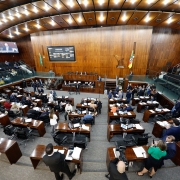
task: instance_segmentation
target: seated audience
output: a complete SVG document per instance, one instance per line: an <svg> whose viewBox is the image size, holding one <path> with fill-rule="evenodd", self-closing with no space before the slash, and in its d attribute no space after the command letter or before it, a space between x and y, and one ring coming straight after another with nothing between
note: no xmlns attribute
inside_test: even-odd
<svg viewBox="0 0 180 180"><path fill-rule="evenodd" d="M115 113L116 112L118 108L117 105L113 104L113 106L111 108L111 112Z"/></svg>
<svg viewBox="0 0 180 180"><path fill-rule="evenodd" d="M19 102L19 100L16 95L17 94L13 93L10 95L10 102Z"/></svg>

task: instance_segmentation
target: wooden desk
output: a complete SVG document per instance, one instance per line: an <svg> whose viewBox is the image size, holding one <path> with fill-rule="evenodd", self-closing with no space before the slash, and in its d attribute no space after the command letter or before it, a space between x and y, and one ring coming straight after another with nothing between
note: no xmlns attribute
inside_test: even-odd
<svg viewBox="0 0 180 180"><path fill-rule="evenodd" d="M110 124L113 119L116 119L121 117L124 118L135 118L136 116L136 114L132 111L130 111L131 115L123 114L116 113L118 114L116 115L115 116L113 112L109 112L108 114L107 123Z"/></svg>
<svg viewBox="0 0 180 180"><path fill-rule="evenodd" d="M45 150L46 146L44 145L37 145L36 147L30 156L30 159L34 168L35 170L38 164L45 154ZM69 161L65 160L68 162L71 162L77 164L78 166L79 171L80 169L80 173L82 173L83 158L82 157L82 152L81 150L80 159L78 160L72 159L74 160ZM55 149L63 150L64 148L65 152L65 156L67 153L68 149L63 147L64 146L54 146Z"/></svg>
<svg viewBox="0 0 180 180"><path fill-rule="evenodd" d="M143 103L138 103L137 108L137 112L139 112L140 113L142 109L144 109L147 105L149 108L147 109L154 109L154 108L159 106L159 103L145 103L141 104Z"/></svg>
<svg viewBox="0 0 180 180"><path fill-rule="evenodd" d="M19 118L17 118L10 122L12 123L12 124L16 126L29 127L32 129L36 129L38 132L40 137L44 136L44 135L46 132L44 124L44 122L39 120L32 120L32 122L28 123L22 121L21 118L17 117Z"/></svg>
<svg viewBox="0 0 180 180"><path fill-rule="evenodd" d="M37 103L37 107L42 107L42 100L40 99L35 99L34 102Z"/></svg>
<svg viewBox="0 0 180 180"><path fill-rule="evenodd" d="M154 125L152 132L153 135L157 138L161 138L162 137L163 129L165 129L165 127L160 125L156 122Z"/></svg>
<svg viewBox="0 0 180 180"><path fill-rule="evenodd" d="M4 153L8 159L10 163L11 164L15 163L19 160L22 155L21 151L16 141L10 140L8 140L4 138L0 138L0 153Z"/></svg>
<svg viewBox="0 0 180 180"><path fill-rule="evenodd" d="M170 112L170 109L167 113L167 111L155 112L153 113L149 110L145 110L143 117L143 121L145 122L149 122L148 121L151 116L156 116L154 115L160 114L164 115Z"/></svg>
<svg viewBox="0 0 180 180"><path fill-rule="evenodd" d="M116 124L112 125L107 125L107 138L109 142L110 140L114 135L126 133L144 133L145 131L145 129L139 129L133 128L126 130L120 127L120 124Z"/></svg>
<svg viewBox="0 0 180 180"><path fill-rule="evenodd" d="M85 104L81 105L83 104L78 104L77 103L76 108L80 108L85 109L91 107L88 105L83 105Z"/></svg>
<svg viewBox="0 0 180 180"><path fill-rule="evenodd" d="M1 97L0 102L3 106L4 102L6 102L6 99L2 99Z"/></svg>
<svg viewBox="0 0 180 180"><path fill-rule="evenodd" d="M0 115L0 123L2 126L6 126L10 124L11 124L8 114L4 114L4 113Z"/></svg>
<svg viewBox="0 0 180 180"><path fill-rule="evenodd" d="M74 98L67 97L69 98L65 98L65 99L66 102L70 102L71 105L74 106ZM56 99L59 101L63 100L62 99L61 95L60 97L59 95Z"/></svg>
<svg viewBox="0 0 180 180"><path fill-rule="evenodd" d="M22 97L22 95L17 95L18 100L21 101Z"/></svg>
<svg viewBox="0 0 180 180"><path fill-rule="evenodd" d="M85 114L76 114L70 113L68 114L69 118L70 119L77 118L77 117L81 118L85 116Z"/></svg>
<svg viewBox="0 0 180 180"><path fill-rule="evenodd" d="M141 157L136 157L136 156L133 150L134 147L138 147L137 146L134 146L130 147L126 147L125 154L127 160L130 161L145 161L143 160L147 158ZM107 147L106 162L107 168L108 168L110 161L115 159L115 157L113 149L114 148L116 147L109 147L108 149ZM142 146L146 152L146 157L148 157L148 155L147 151L149 147L147 146Z"/></svg>
<svg viewBox="0 0 180 180"><path fill-rule="evenodd" d="M85 125L89 127L89 130L86 130L82 128L78 128L70 129L68 125L68 123L64 123L60 122L59 124L58 122L56 129L55 130L60 132L63 133L72 133L73 132L82 134L86 135L89 139L90 142L91 132L91 125L87 124Z"/></svg>
<svg viewBox="0 0 180 180"><path fill-rule="evenodd" d="M113 99L109 99L108 102L108 104L113 104L120 103L127 104L129 102L125 99L118 99L120 100Z"/></svg>
<svg viewBox="0 0 180 180"><path fill-rule="evenodd" d="M20 107L19 107L22 111L24 116L26 116L27 113L29 109L28 105L24 105Z"/></svg>

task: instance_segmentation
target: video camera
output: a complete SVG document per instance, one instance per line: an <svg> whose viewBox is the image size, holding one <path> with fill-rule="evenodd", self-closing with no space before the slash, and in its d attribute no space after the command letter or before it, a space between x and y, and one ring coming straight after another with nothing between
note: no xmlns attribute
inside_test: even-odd
<svg viewBox="0 0 180 180"><path fill-rule="evenodd" d="M116 151L119 151L120 155L119 156L119 160L124 162L125 164L125 169L128 170L128 160L126 159L125 152L126 146L118 146L120 147L116 147Z"/></svg>

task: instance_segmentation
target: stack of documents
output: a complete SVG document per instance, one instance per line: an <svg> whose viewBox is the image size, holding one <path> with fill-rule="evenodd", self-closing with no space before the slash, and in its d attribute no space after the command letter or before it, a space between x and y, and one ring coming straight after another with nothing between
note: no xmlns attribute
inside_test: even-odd
<svg viewBox="0 0 180 180"><path fill-rule="evenodd" d="M166 108L164 108L163 111L165 112L169 112L170 110Z"/></svg>
<svg viewBox="0 0 180 180"><path fill-rule="evenodd" d="M139 100L139 98L134 98L135 100Z"/></svg>
<svg viewBox="0 0 180 180"><path fill-rule="evenodd" d="M112 113L116 116L117 116L117 113Z"/></svg>
<svg viewBox="0 0 180 180"><path fill-rule="evenodd" d="M32 122L32 118L27 118L29 119L25 119L25 123L26 122L29 123L27 122Z"/></svg>
<svg viewBox="0 0 180 180"><path fill-rule="evenodd" d="M136 157L142 157L146 158L146 152L142 146L140 147L133 148L134 154L135 152Z"/></svg>
<svg viewBox="0 0 180 180"><path fill-rule="evenodd" d="M89 126L87 126L83 124L82 127L82 129L87 130L89 130Z"/></svg>
<svg viewBox="0 0 180 180"><path fill-rule="evenodd" d="M156 112L152 110L148 110L152 113L154 113Z"/></svg>
<svg viewBox="0 0 180 180"><path fill-rule="evenodd" d="M158 124L164 127L169 125L170 124L166 121L157 121Z"/></svg>
<svg viewBox="0 0 180 180"><path fill-rule="evenodd" d="M135 124L136 129L143 129L143 127L139 124Z"/></svg>
<svg viewBox="0 0 180 180"><path fill-rule="evenodd" d="M72 154L72 158L78 160L79 160L82 149L78 147L75 147L73 153Z"/></svg>

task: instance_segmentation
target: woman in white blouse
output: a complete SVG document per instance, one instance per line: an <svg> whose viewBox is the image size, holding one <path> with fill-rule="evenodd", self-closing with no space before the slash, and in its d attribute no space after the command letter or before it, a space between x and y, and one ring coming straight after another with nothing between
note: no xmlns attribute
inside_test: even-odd
<svg viewBox="0 0 180 180"><path fill-rule="evenodd" d="M48 93L47 96L48 100L50 103L53 102L54 99L52 94L50 93Z"/></svg>
<svg viewBox="0 0 180 180"><path fill-rule="evenodd" d="M54 111L54 109L51 109L50 112L49 116L50 118L50 124L52 127L52 134L54 132L55 126L57 123L58 118Z"/></svg>

